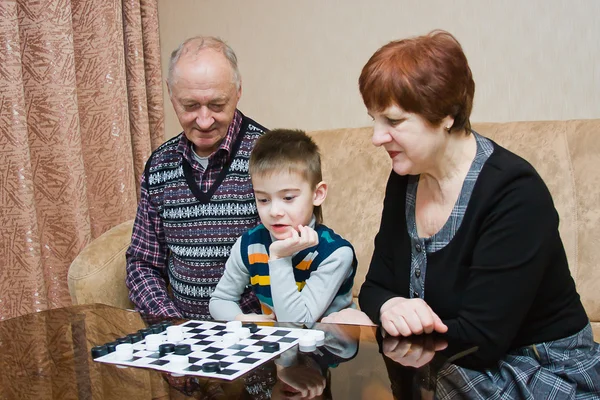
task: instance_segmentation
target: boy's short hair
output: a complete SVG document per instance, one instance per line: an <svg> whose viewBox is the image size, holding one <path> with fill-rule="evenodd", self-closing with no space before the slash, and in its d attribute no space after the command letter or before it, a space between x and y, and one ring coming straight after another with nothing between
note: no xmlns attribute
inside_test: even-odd
<svg viewBox="0 0 600 400"><path fill-rule="evenodd" d="M307 180L314 191L318 183L322 181L321 161L319 149L315 142L303 130L275 129L264 134L256 141L249 160L249 176L265 176L277 171L284 171L297 173ZM314 213L316 220L316 224L321 224L323 220L321 206L314 206Z"/></svg>

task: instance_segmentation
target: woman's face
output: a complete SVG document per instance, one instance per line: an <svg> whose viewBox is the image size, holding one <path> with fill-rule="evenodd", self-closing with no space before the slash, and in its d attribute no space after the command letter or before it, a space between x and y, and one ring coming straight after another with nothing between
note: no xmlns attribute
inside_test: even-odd
<svg viewBox="0 0 600 400"><path fill-rule="evenodd" d="M420 115L407 112L396 105L392 105L380 112L369 111L369 115L373 118L374 126L372 141L375 146L383 146L392 160L392 168L398 175L418 175L435 169L437 161L442 154L448 135L444 128L444 124L450 122L445 119L439 127L433 127L424 119Z"/></svg>

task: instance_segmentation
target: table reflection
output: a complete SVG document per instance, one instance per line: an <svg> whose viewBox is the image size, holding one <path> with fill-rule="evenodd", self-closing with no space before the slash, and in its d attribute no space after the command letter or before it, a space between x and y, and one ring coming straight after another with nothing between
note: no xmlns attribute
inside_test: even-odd
<svg viewBox="0 0 600 400"><path fill-rule="evenodd" d="M114 365L92 361L90 351L92 347L115 340L161 321L144 317L136 312L100 305L84 305L52 310L28 315L0 322L0 399L269 399L300 399L304 398L337 399L403 399L426 398L456 390L452 385L465 384L464 380L457 379L456 370L446 368L470 357L473 350L445 342L442 337L426 336L403 339L384 337L376 328L346 325L318 324L308 327L325 331L324 345L311 352L302 352L295 347L234 381L227 381L190 376L176 377L159 371L142 368L119 368Z"/></svg>

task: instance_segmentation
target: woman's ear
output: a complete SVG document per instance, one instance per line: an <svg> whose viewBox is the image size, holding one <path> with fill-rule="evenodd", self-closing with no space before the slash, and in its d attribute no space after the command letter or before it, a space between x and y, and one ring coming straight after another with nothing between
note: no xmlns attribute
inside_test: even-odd
<svg viewBox="0 0 600 400"><path fill-rule="evenodd" d="M442 126L446 132L450 132L450 131L454 124L454 118L450 116L446 116L442 121Z"/></svg>
<svg viewBox="0 0 600 400"><path fill-rule="evenodd" d="M313 197L313 205L316 206L320 206L324 201L327 195L328 186L327 185L324 181L320 181L316 186Z"/></svg>

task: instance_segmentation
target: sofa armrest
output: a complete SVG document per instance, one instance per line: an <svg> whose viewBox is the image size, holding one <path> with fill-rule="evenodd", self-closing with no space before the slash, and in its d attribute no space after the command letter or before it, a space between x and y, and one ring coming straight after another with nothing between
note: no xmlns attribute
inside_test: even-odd
<svg viewBox="0 0 600 400"><path fill-rule="evenodd" d="M68 273L68 285L71 298L74 305L82 304L101 303L125 309L132 309L133 305L128 297L128 290L125 284L126 272L126 262L125 253L130 244L133 225L134 220L129 220L118 225L109 230L88 244L70 265Z"/></svg>

